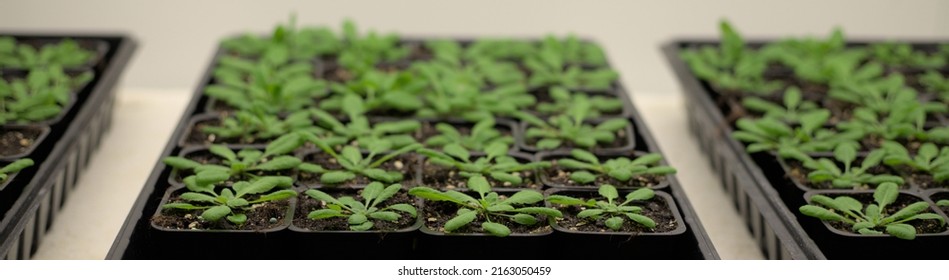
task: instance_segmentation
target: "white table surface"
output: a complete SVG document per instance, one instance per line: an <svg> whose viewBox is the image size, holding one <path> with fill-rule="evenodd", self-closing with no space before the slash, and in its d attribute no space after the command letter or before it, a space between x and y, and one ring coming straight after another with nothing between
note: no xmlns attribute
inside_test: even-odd
<svg viewBox="0 0 949 280"><path fill-rule="evenodd" d="M34 259L104 259L116 236L189 100L192 89L173 89L163 90L139 88L121 88L118 94L112 130L106 136L101 148L92 158L89 166L81 176L75 191L65 204L59 217L54 223L35 255ZM720 256L724 259L762 259L761 255L734 208L725 195L707 161L701 153L697 143L688 132L684 105L680 94L635 94L633 99L670 163L678 169L678 177Z"/></svg>

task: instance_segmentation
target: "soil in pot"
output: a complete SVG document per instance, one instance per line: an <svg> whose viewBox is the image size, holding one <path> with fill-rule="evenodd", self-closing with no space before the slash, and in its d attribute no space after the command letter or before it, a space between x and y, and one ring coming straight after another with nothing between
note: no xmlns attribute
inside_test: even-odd
<svg viewBox="0 0 949 280"><path fill-rule="evenodd" d="M400 183L404 187L413 187L417 182L417 167L419 163L419 156L410 153L401 155L387 161L377 168L387 171L395 171L403 173L403 179ZM326 170L345 170L334 157L322 152L315 152L307 154L302 158L303 162L319 165ZM304 172L299 172L297 182L303 186L309 187L324 186L320 181L321 175ZM335 185L331 187L350 187L363 186L373 181L362 175L357 174L355 178L341 184Z"/></svg>
<svg viewBox="0 0 949 280"><path fill-rule="evenodd" d="M427 228L432 231L444 233L444 226L447 221L456 216L459 206L450 202L438 201L440 202L425 201L420 213ZM511 231L511 235L522 234L546 234L552 232L551 226L543 220L532 226L527 226L516 223L508 219L493 219L492 221L507 226ZM452 232L451 234L491 234L481 229L481 223L486 222L480 214L479 217L467 225ZM506 194L501 194L502 199L506 198ZM543 207L542 203L533 206Z"/></svg>
<svg viewBox="0 0 949 280"><path fill-rule="evenodd" d="M576 231L605 233L609 232L626 233L641 233L648 232L653 233L670 232L676 230L678 226L678 222L669 205L659 195L648 201L627 204L630 206L638 206L643 209L639 214L650 218L656 222L656 227L652 229L643 226L628 219L625 220L620 230L612 230L605 225L605 221L610 217L605 215L595 220L577 217L578 213L587 208L578 206L567 206L554 204L553 207L559 210L563 213L564 217L555 219L556 224L565 229ZM570 194L571 196L585 201L591 199L603 200L605 199L593 193L585 195L580 195ZM618 203L624 203L625 194L614 200Z"/></svg>
<svg viewBox="0 0 949 280"><path fill-rule="evenodd" d="M4 157L22 154L27 152L35 145L38 138L42 134L42 130L38 129L25 128L21 129L15 128L10 128L5 126L0 129L0 156Z"/></svg>
<svg viewBox="0 0 949 280"><path fill-rule="evenodd" d="M291 204L289 200L283 200L281 201L269 202L263 203L253 206L251 210L244 212L247 216L247 221L243 225L239 226L229 222L224 218L218 221L214 222L207 221L200 218L202 210L161 209L161 214L152 217L152 224L165 229L178 230L233 230L264 231L281 226L289 211L288 211ZM180 191L173 194L167 203L186 202L179 197ZM257 199L260 195L254 195L247 198L249 200Z"/></svg>
<svg viewBox="0 0 949 280"><path fill-rule="evenodd" d="M293 225L300 228L313 231L350 231L350 225L347 218L331 218L315 220L307 217L309 213L315 210L326 208L326 203L315 199L301 192L298 197L298 201L293 219ZM406 214L400 213L402 215L400 219L393 222L381 220L372 220L373 224L371 231L393 232L413 226L418 219ZM400 191L392 197L377 206L379 209L392 205L402 203L413 205L415 204L415 199L408 195L406 191ZM325 189L319 189L336 198L343 196L350 196L361 202L365 200L360 196L355 189ZM360 188L358 193L362 193Z"/></svg>
<svg viewBox="0 0 949 280"><path fill-rule="evenodd" d="M468 177L461 176L456 168L442 166L433 164L426 160L422 165L422 185L443 190L453 190L466 189L467 185ZM543 185L537 178L535 171L529 170L516 172L522 179L521 185L513 185L510 183L496 180L487 175L486 178L491 186L496 189L503 188L531 189L540 190ZM514 157L521 163L528 163L532 160L520 157ZM473 156L470 161L476 161L480 156Z"/></svg>

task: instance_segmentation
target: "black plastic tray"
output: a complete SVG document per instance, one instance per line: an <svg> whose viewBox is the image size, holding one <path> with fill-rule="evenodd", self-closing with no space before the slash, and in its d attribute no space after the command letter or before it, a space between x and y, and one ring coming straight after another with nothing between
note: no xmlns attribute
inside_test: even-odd
<svg viewBox="0 0 949 280"><path fill-rule="evenodd" d="M892 237L886 237L899 242L894 246L881 243L881 239L866 236L847 239L840 235L830 233L819 220L807 217L801 220L796 208L789 208L785 201L802 198L804 192L795 187L791 180L780 176L767 176L765 170L781 169L780 164L772 155L765 153L750 154L745 151L745 145L730 137L733 129L726 120L720 108L713 99L713 91L708 84L694 76L686 63L679 57L682 47L698 45L717 45L720 41L712 39L684 39L672 41L661 48L682 86L690 130L696 138L718 176L724 189L736 208L762 253L768 259L832 259L897 258L927 258L927 255L900 255L922 246L942 247L949 243L949 239L925 237L912 241L897 240ZM865 45L872 40L849 41L847 45ZM752 46L759 46L769 41L759 40L748 43ZM916 45L928 43L916 41L910 43ZM884 252L890 252L888 256L880 256Z"/></svg>
<svg viewBox="0 0 949 280"><path fill-rule="evenodd" d="M95 77L84 89L77 93L75 103L64 115L62 121L52 125L50 134L40 142L30 156L37 164L17 176L15 185L4 190L0 197L7 196L2 203L6 203L8 198L12 205L0 221L0 259L29 259L35 252L53 221L57 218L59 210L74 188L79 177L111 125L117 83L136 47L135 41L127 35L121 34L34 34L1 32L0 36L13 36L19 39L39 39L43 40L69 38L105 42L97 50L103 55L97 64L89 66L95 73Z"/></svg>
<svg viewBox="0 0 949 280"><path fill-rule="evenodd" d="M152 228L150 220L170 184L166 181L172 169L158 161L109 252L108 259L199 259L204 258L303 259L397 259L415 258L420 259L453 258L490 259L502 258L515 259L579 259L584 258L655 259L719 259L717 254L678 181L672 176L667 177L670 183L665 191L671 193L686 225L685 233L661 241L643 236L617 236L604 238L602 243L583 252L559 250L553 245L571 241L567 235L558 233L528 238L513 236L506 238L475 236L437 236L423 234L418 230L392 238L366 233L304 233L286 230L267 233L205 234L174 235ZM182 118L163 152L161 157L178 154L184 147L178 144L192 116L200 115L209 101L203 94L203 88L212 81L211 72L221 52L220 49L212 60ZM649 152L660 152L655 142L638 113L632 105L624 88L618 84L616 89L626 102L625 116L630 119L635 132L636 150ZM343 243L350 244L361 250L326 250L327 246L336 247ZM450 246L467 248L463 254L445 252L441 246ZM391 250L385 248L404 248L404 240L412 242L411 250ZM367 247L351 242L369 242L375 245ZM348 254L344 251L358 251L357 254ZM532 250L520 250L526 246ZM410 43L418 40L405 40Z"/></svg>

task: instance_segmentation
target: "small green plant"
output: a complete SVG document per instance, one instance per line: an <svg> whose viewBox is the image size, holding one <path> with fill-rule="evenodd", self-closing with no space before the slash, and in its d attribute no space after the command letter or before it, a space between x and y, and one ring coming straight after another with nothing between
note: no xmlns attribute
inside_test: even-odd
<svg viewBox="0 0 949 280"><path fill-rule="evenodd" d="M382 122L370 124L369 120L365 115L366 111L365 104L357 97L353 95L345 95L342 100L343 102L341 110L348 116L348 123L344 124L328 113L317 109L311 109L310 112L318 120L318 125L324 128L330 132L330 138L337 138L332 140L345 143L355 140L359 146L365 148L367 143L372 139L382 139L392 143L393 148L400 148L417 142L411 134L421 128L421 123L415 120L406 120Z"/></svg>
<svg viewBox="0 0 949 280"><path fill-rule="evenodd" d="M811 112L800 114L799 123L793 127L775 118L750 119L746 118L739 119L736 123L737 131L732 132L732 138L747 143L746 151L753 153L765 151L777 152L783 158L793 157L801 154L831 150L841 141L854 141L863 137L862 131L848 131L838 132L821 128L830 117L830 112L826 110L816 110Z"/></svg>
<svg viewBox="0 0 949 280"><path fill-rule="evenodd" d="M935 55L931 56L920 50L914 50L909 43L890 41L889 42L877 43L869 45L868 48L874 60L889 66L923 68L938 68L946 65L946 60L943 56Z"/></svg>
<svg viewBox="0 0 949 280"><path fill-rule="evenodd" d="M866 58L868 52L859 48L846 48L844 34L838 27L825 40L811 37L805 38L793 38L779 41L763 47L760 52L766 61L773 61L789 67L794 70L795 75L808 82L820 84L834 84L844 81L860 81L876 77L882 74L882 68L879 64L871 63L861 66L861 62Z"/></svg>
<svg viewBox="0 0 949 280"><path fill-rule="evenodd" d="M533 226L543 221L534 215L544 215L555 218L562 217L562 213L558 210L546 207L528 206L544 201L544 195L534 190L523 190L505 198L496 193L491 191L491 187L484 176L474 176L468 179L468 189L478 193L478 199L467 194L450 190L444 192L423 186L412 188L408 194L433 202L445 201L456 204L459 208L455 216L445 223L443 230L450 233L463 228L477 219L481 221L481 229L495 236L505 237L511 234L510 228L500 222L501 218L515 223L528 226Z"/></svg>
<svg viewBox="0 0 949 280"><path fill-rule="evenodd" d="M746 97L742 99L742 105L749 110L763 113L765 118L772 118L780 120L786 123L800 123L803 116L826 109L821 109L813 102L803 100L800 89L792 86L785 90L783 97L783 104L776 104L758 97Z"/></svg>
<svg viewBox="0 0 949 280"><path fill-rule="evenodd" d="M11 174L17 173L22 170L26 168L34 165L34 160L27 158L22 158L24 159L19 159L7 165L0 168L0 183L4 183L9 178Z"/></svg>
<svg viewBox="0 0 949 280"><path fill-rule="evenodd" d="M334 112L342 110L347 96L358 96L367 112L380 112L393 111L406 113L415 111L425 107L419 93L426 87L427 83L421 78L406 71L390 73L374 70L369 70L354 80L348 82L344 85L334 83L329 86L333 94L329 97L321 101L319 105L321 109Z"/></svg>
<svg viewBox="0 0 949 280"><path fill-rule="evenodd" d="M902 139L945 143L949 142L949 127L937 127L929 129L925 129L926 114L925 104L913 99L891 104L889 112L880 114L869 108L863 107L854 109L851 120L838 123L837 127L844 130L859 131L866 135L881 139L889 140Z"/></svg>
<svg viewBox="0 0 949 280"><path fill-rule="evenodd" d="M584 122L591 110L592 104L581 99L563 114L551 117L549 122L523 112L518 112L514 115L530 125L525 132L526 141L537 140L536 145L537 149L548 150L557 149L566 141L583 148L591 148L600 143L606 144L611 143L615 140L617 132L626 128L629 124L628 120L621 118L609 119L594 126Z"/></svg>
<svg viewBox="0 0 949 280"><path fill-rule="evenodd" d="M395 222L402 218L403 213L415 218L417 214L416 208L409 204L402 203L390 205L378 208L401 189L401 185L395 184L385 187L380 182L372 182L366 186L360 195L364 201L359 201L349 196L335 198L324 192L314 189L307 190L305 194L312 198L326 203L325 208L315 210L309 213L307 217L314 220L334 218L346 218L352 231L367 231L373 228L374 224L373 220Z"/></svg>
<svg viewBox="0 0 949 280"><path fill-rule="evenodd" d="M937 201L937 206L942 207L949 207L949 200L944 200L946 199Z"/></svg>
<svg viewBox="0 0 949 280"><path fill-rule="evenodd" d="M806 156L798 159L802 161L805 168L811 170L807 176L809 181L815 183L830 182L832 187L837 188L855 188L871 184L875 185L887 182L899 184L903 184L904 180L898 176L887 174L873 174L868 171L872 168L878 166L886 155L886 151L879 149L872 151L864 158L859 166L853 165L857 158L857 144L851 142L838 144L833 152L834 160L826 158L820 158L816 160ZM838 162L843 165L843 170L839 167Z"/></svg>
<svg viewBox="0 0 949 280"><path fill-rule="evenodd" d="M565 63L575 65L606 66L607 62L606 57L603 51L598 45L591 42L585 42L578 39L576 35L571 34L563 38L559 38L550 34L541 41L539 49L542 51L548 50L559 55Z"/></svg>
<svg viewBox="0 0 949 280"><path fill-rule="evenodd" d="M552 102L544 102L536 105L536 111L546 114L557 114L568 110L573 104L580 103L587 103L591 104L591 109L586 118L597 118L605 114L615 114L622 111L624 104L622 100L616 97L610 97L594 95L588 95L580 92L570 93L570 91L561 87L552 87L549 92Z"/></svg>
<svg viewBox="0 0 949 280"><path fill-rule="evenodd" d="M71 102L70 94L93 78L92 72L86 72L74 77L68 75L58 66L51 67L31 70L25 79L15 79L11 81L0 79L0 124L13 123L31 123L50 119L60 114L65 106Z"/></svg>
<svg viewBox="0 0 949 280"><path fill-rule="evenodd" d="M342 42L328 28L318 27L311 27L297 28L295 18L291 16L289 24L276 26L269 37L262 37L257 34L247 33L238 37L226 39L221 42L222 48L237 55L247 57L267 57L272 56L276 53L286 53L287 57L293 60L305 60L320 56L337 54L342 47Z"/></svg>
<svg viewBox="0 0 949 280"><path fill-rule="evenodd" d="M387 62L393 62L406 57L410 54L410 49L406 46L400 44L399 36L393 33L381 35L374 31L370 31L364 35L360 34L354 22L350 20L346 20L343 24L342 29L342 37L343 47L336 62L346 68L358 74L373 70L378 63Z"/></svg>
<svg viewBox="0 0 949 280"><path fill-rule="evenodd" d="M925 74L919 78L919 82L924 86L927 91L937 94L944 103L949 103L949 78L935 71L930 71Z"/></svg>
<svg viewBox="0 0 949 280"><path fill-rule="evenodd" d="M892 75L882 78L859 83L845 83L832 87L829 92L830 97L857 105L861 108L868 109L879 114L883 114L890 113L901 104L910 103L920 103L924 112L947 112L947 105L934 102L927 102L923 103L918 101L917 92L913 89L905 85L905 80L903 76L899 74L892 74Z"/></svg>
<svg viewBox="0 0 949 280"><path fill-rule="evenodd" d="M0 37L0 67L9 68L22 68L35 69L45 67L57 66L62 67L75 67L82 66L92 60L95 56L95 52L81 48L77 42L71 39L66 39L54 44L44 44L38 51L34 46L18 42L14 37Z"/></svg>
<svg viewBox="0 0 949 280"><path fill-rule="evenodd" d="M561 86L573 89L602 90L609 89L618 77L618 73L608 68L587 70L575 65L567 65L562 57L553 50L547 49L542 49L533 56L529 57L524 61L525 65L531 72L528 79L528 85L532 87L555 86Z"/></svg>
<svg viewBox="0 0 949 280"><path fill-rule="evenodd" d="M526 84L526 75L515 63L507 61L501 61L485 58L477 58L470 61L470 63L475 71L482 76L483 80L493 85L498 86L510 85L514 84L518 85L522 85Z"/></svg>
<svg viewBox="0 0 949 280"><path fill-rule="evenodd" d="M766 80L763 75L768 63L766 57L746 47L743 39L727 21L722 21L719 26L721 37L721 45L717 47L707 46L697 49L683 49L680 56L689 66L691 70L696 76L726 90L738 90L758 94L769 94L780 89L783 85L779 82Z"/></svg>
<svg viewBox="0 0 949 280"><path fill-rule="evenodd" d="M492 117L477 122L471 129L468 135L464 135L453 126L446 123L439 123L435 125L435 129L441 134L430 137L426 140L425 145L429 147L442 147L449 144L457 144L468 150L484 152L485 148L495 143L499 143L507 145L512 145L514 140L511 136L503 134L495 128L495 121Z"/></svg>
<svg viewBox="0 0 949 280"><path fill-rule="evenodd" d="M649 175L662 176L676 173L675 169L671 167L657 164L663 157L659 154L654 153L645 155L632 159L625 157L619 157L602 162L593 154L584 150L574 149L571 153L572 158L566 158L557 160L558 166L570 170L579 170L571 173L570 179L578 183L585 184L589 184L594 182L599 178L611 178L623 182L629 181L637 176Z"/></svg>
<svg viewBox="0 0 949 280"><path fill-rule="evenodd" d="M197 210L203 210L200 217L206 221L216 222L226 217L227 221L237 225L243 225L247 220L246 212L253 210L255 205L289 199L297 196L296 191L285 189L270 192L275 188L284 188L291 187L293 181L288 177L259 177L249 181L242 181L234 183L232 187L223 189L217 192L214 185L205 185L201 186L187 185L189 192L182 193L179 197L185 202L166 203L161 208L166 209ZM262 194L251 201L245 196Z"/></svg>
<svg viewBox="0 0 949 280"><path fill-rule="evenodd" d="M269 63L265 60L257 63L250 60L233 57L222 57L214 73L215 83L206 87L204 91L205 95L216 98L237 109L248 110L262 104L262 109L267 112L273 114L298 111L303 108L314 106L317 100L327 94L327 84L322 80L318 80L313 77L312 62L304 61L289 63Z"/></svg>
<svg viewBox="0 0 949 280"><path fill-rule="evenodd" d="M180 171L190 171L195 174L184 178L185 183L203 185L227 181L234 181L257 178L259 173L270 175L283 171L299 170L304 171L319 171L318 167L309 163L302 163L300 159L287 154L303 144L302 139L298 134L289 134L272 142L268 145L264 151L248 148L236 152L223 145L211 145L208 151L213 155L220 158L219 164L197 162L186 157L175 156L165 157L162 162Z"/></svg>
<svg viewBox="0 0 949 280"><path fill-rule="evenodd" d="M905 147L901 144L891 141L887 141L882 144L882 149L886 151L886 155L883 160L886 165L893 166L907 166L916 171L932 175L934 181L941 182L949 180L949 147L943 147L940 149L932 143L925 143L920 146L916 155L912 157Z"/></svg>
<svg viewBox="0 0 949 280"><path fill-rule="evenodd" d="M509 39L483 38L477 40L467 47L464 54L467 59L474 60L481 58L495 60L521 60L536 52L536 47L531 43L523 40Z"/></svg>
<svg viewBox="0 0 949 280"><path fill-rule="evenodd" d="M250 143L277 138L283 135L295 132L311 132L317 134L323 134L323 130L313 125L309 112L305 111L296 112L291 114L285 118L259 111L242 111L237 112L222 119L218 125L209 125L201 128L202 133L214 135L222 141L234 141L242 143Z"/></svg>
<svg viewBox="0 0 949 280"><path fill-rule="evenodd" d="M428 161L433 164L457 169L462 177L483 176L488 176L496 180L509 183L514 186L520 186L523 180L519 172L530 170L535 170L551 166L549 162L538 162L522 163L518 162L516 158L508 155L508 145L501 143L495 143L488 145L485 149L485 156L472 160L470 151L458 144L451 143L444 146L442 151L438 151L424 148L417 152L428 157Z"/></svg>
<svg viewBox="0 0 949 280"><path fill-rule="evenodd" d="M422 146L417 143L408 145L397 150L392 151L393 144L387 140L379 139L369 139L366 144L370 152L364 157L357 147L347 146L343 147L340 153L336 153L329 145L322 140L314 137L309 137L308 141L312 142L327 154L336 159L342 170L325 170L325 167L319 166L312 172L321 174L320 180L322 184L334 185L341 184L356 178L357 175L362 175L370 179L386 183L396 183L403 180L403 173L396 171L386 171L378 167L392 159L403 154L415 151Z"/></svg>
<svg viewBox="0 0 949 280"><path fill-rule="evenodd" d="M898 186L893 183L881 183L876 189L873 195L875 204L863 205L860 201L848 196L838 196L834 198L822 195L815 195L810 198L810 202L818 204L801 206L799 210L802 214L830 222L840 222L851 225L851 231L864 235L881 235L885 232L900 239L911 240L915 239L917 233L916 228L907 222L917 220L938 220L942 226L946 221L936 213L921 213L929 209L929 204L925 202L916 202L894 212L887 211L887 207L895 203L899 194Z"/></svg>
<svg viewBox="0 0 949 280"><path fill-rule="evenodd" d="M444 64L434 63L417 63L411 68L428 81L430 90L422 94L426 105L415 114L420 117L460 117L467 120L476 121L503 115L508 115L535 104L537 99L527 92L526 87L520 84L510 84L483 90L484 84L478 75L469 68L448 67Z"/></svg>
<svg viewBox="0 0 949 280"><path fill-rule="evenodd" d="M552 195L548 196L547 201L553 204L584 207L584 209L577 214L578 218L596 221L605 218L604 223L609 229L616 231L620 230L627 219L646 228L652 229L656 227L656 222L652 219L641 214L642 207L629 205L631 203L649 200L653 198L655 194L653 190L646 188L641 189L628 193L622 203L618 202L619 194L616 188L611 185L603 185L599 187L598 192L602 197L606 199L605 201L592 198L585 201L577 198L561 195Z"/></svg>
<svg viewBox="0 0 949 280"><path fill-rule="evenodd" d="M424 46L432 52L433 56L433 60L452 65L461 65L464 49L459 42L449 39L435 39L424 42Z"/></svg>

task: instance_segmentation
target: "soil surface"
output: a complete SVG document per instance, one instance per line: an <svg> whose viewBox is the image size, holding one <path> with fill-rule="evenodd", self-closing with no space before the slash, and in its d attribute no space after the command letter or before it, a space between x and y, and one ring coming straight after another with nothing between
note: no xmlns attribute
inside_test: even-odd
<svg viewBox="0 0 949 280"><path fill-rule="evenodd" d="M932 175L923 173L913 173L908 177L909 181L918 186L922 189L943 188L949 189L949 181L935 182Z"/></svg>
<svg viewBox="0 0 949 280"><path fill-rule="evenodd" d="M37 129L9 129L5 128L0 130L0 156L12 156L27 152L35 144L35 140L39 137L41 131Z"/></svg>
<svg viewBox="0 0 949 280"><path fill-rule="evenodd" d="M403 173L403 180L400 184L404 187L413 187L417 185L417 180L418 156L410 153L398 156L382 164L378 168L388 171L398 171ZM322 166L325 170L344 170L337 160L331 156L322 152L316 152L304 156L303 162L311 163ZM313 187L322 186L320 179L321 175L304 172L300 172L298 176L298 183L307 187ZM352 187L366 185L372 181L367 177L357 174L355 178L341 184L333 185L333 187ZM377 155L376 159L380 158Z"/></svg>
<svg viewBox="0 0 949 280"><path fill-rule="evenodd" d="M317 220L309 219L307 216L310 212L321 209L326 209L326 203L312 198L302 192L298 198L296 210L293 220L293 225L302 228L315 231L350 231L350 226L347 217L330 218ZM374 224L372 231L386 231L390 232L411 227L418 220L405 213L392 210L403 215L401 218L394 222L370 219ZM414 198L408 195L406 191L402 190L392 197L377 206L381 209L391 205L402 203L410 204L417 207L414 202ZM343 196L349 196L354 197L357 201L364 202L363 198L354 189L340 189L336 190L324 189L320 190L336 198Z"/></svg>
<svg viewBox="0 0 949 280"><path fill-rule="evenodd" d="M186 229L199 230L211 229L214 230L239 230L262 231L279 227L288 213L290 205L289 199L281 201L270 202L254 205L252 208L242 212L247 215L247 222L240 226L231 223L224 218L216 222L205 221L200 216L203 210L162 209L161 215L152 217L152 223L157 226L168 229L182 230ZM183 202L176 194L168 203ZM252 200L260 196L250 196L247 200Z"/></svg>
<svg viewBox="0 0 949 280"><path fill-rule="evenodd" d="M461 176L455 168L441 166L425 161L422 168L422 185L443 190L452 190L467 189L467 182L469 178ZM520 188L540 190L543 185L536 177L536 172L528 170L515 173L523 179L521 185L512 185L511 183L499 181L494 179L489 176L485 176L489 184L494 188ZM526 163L531 161L518 158L519 162ZM480 157L473 157L473 161Z"/></svg>
<svg viewBox="0 0 949 280"><path fill-rule="evenodd" d="M605 225L605 221L611 216L604 215L596 219L584 218L578 218L576 215L587 207L555 205L553 206L564 214L564 218L560 218L556 219L557 225L569 230L588 232L614 232L637 233L647 232L651 233L656 232L668 232L676 230L678 226L677 222L673 213L662 197L657 196L650 200L642 202L634 202L627 205L642 207L642 210L639 214L649 217L656 222L656 227L652 229L643 226L630 220L623 215L624 221L621 229L617 231L612 230ZM581 199L585 201L592 198L602 200L603 198L592 193L585 195L587 196L570 193L557 193ZM621 193L620 198L615 202L622 203L626 193Z"/></svg>
<svg viewBox="0 0 949 280"><path fill-rule="evenodd" d="M916 220L906 223L916 227L917 234L934 233L939 233L946 230L946 225L941 225L937 220ZM887 206L884 211L885 215L890 215L911 204L922 200L913 196L904 194L900 194L897 199L893 204ZM875 204L872 193L862 193L860 194L849 194L847 195L859 201L864 204L864 211L868 204ZM852 225L846 224L842 222L829 222L830 225L839 230L846 232L852 232ZM932 209L928 209L921 213L932 213ZM829 197L834 198L840 195L828 195ZM876 230L884 231L884 228L876 228Z"/></svg>
<svg viewBox="0 0 949 280"><path fill-rule="evenodd" d="M421 212L423 216L424 222L426 227L431 230L444 233L444 225L447 221L456 216L459 205L449 202L437 202L425 201L424 206ZM550 225L542 220L533 226L527 226L519 224L505 218L492 218L492 222L500 223L506 226L511 230L512 234L545 234L552 231ZM486 232L481 228L481 224L485 221L484 217L479 215L474 221L463 227L452 232L453 233L474 233L491 234ZM541 203L533 206L543 206ZM534 217L540 219L540 214ZM505 193L500 196L506 198Z"/></svg>

